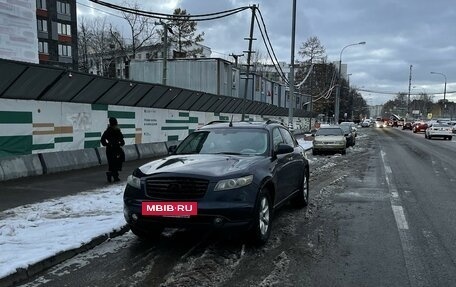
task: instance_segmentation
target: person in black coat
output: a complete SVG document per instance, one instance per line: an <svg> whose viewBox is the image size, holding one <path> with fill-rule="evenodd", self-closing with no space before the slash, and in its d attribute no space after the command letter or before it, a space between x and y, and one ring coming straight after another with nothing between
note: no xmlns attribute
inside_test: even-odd
<svg viewBox="0 0 456 287"><path fill-rule="evenodd" d="M107 129L104 132L101 138L101 144L106 147L106 153L108 164L108 171L106 174L108 182L111 182L113 178L115 182L120 181L119 172L122 168L122 164L125 160L125 155L122 148L125 144L123 135L120 129L116 118L111 117L109 120L109 124Z"/></svg>

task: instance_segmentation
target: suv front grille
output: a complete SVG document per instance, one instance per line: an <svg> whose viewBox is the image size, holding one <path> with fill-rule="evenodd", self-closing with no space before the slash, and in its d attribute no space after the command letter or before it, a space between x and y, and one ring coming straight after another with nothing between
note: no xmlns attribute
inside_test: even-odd
<svg viewBox="0 0 456 287"><path fill-rule="evenodd" d="M206 192L208 187L209 181L207 180L192 178L167 177L165 178L152 178L146 179L146 195L154 198L169 199L195 199L200 198L204 196Z"/></svg>

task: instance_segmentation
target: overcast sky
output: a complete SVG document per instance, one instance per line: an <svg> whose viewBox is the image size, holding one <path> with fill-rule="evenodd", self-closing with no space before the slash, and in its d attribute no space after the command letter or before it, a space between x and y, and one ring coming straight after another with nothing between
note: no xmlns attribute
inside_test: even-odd
<svg viewBox="0 0 456 287"><path fill-rule="evenodd" d="M350 82L352 86L374 92L361 92L369 104L381 104L395 96L376 92L408 92L410 64L412 66L412 94L423 92L435 94L434 100L443 99L444 76L430 73L431 71L445 74L447 78L447 99L456 101L456 33L456 6L453 0L383 0L377 1L355 0L297 0L296 51L310 36L317 36L325 47L329 61L338 61L343 46L364 41L366 45L352 46L344 50L341 61L348 65L348 73L351 73ZM290 61L292 0L270 0L254 2L242 0L144 0L138 2L146 10L171 14L175 8L184 8L191 14L209 13L258 3L265 20L272 44L280 61ZM248 36L251 13L247 10L230 17L198 24L198 30L205 33L205 40L203 44L211 48L213 57L227 58L230 53L240 54L247 49L247 42L243 39ZM98 10L90 10L86 5L116 14L116 12L85 0L78 0L78 14L86 16L90 15L99 16L103 14ZM255 26L255 48L265 52L258 30ZM121 24L123 20L106 14L108 20ZM107 2L120 4L122 0L104 0ZM296 59L300 59L296 52Z"/></svg>

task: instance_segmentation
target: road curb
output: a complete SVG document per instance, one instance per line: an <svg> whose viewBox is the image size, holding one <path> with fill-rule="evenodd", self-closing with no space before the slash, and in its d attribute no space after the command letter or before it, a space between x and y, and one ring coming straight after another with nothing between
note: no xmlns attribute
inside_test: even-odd
<svg viewBox="0 0 456 287"><path fill-rule="evenodd" d="M16 272L0 279L0 287L9 287L19 283L26 280L30 279L37 274L60 263L73 257L79 254L87 251L103 243L108 240L122 235L129 231L128 225L124 225L119 229L103 235L98 236L85 243L79 247L63 251L50 257L28 266L27 268L20 268L16 270Z"/></svg>

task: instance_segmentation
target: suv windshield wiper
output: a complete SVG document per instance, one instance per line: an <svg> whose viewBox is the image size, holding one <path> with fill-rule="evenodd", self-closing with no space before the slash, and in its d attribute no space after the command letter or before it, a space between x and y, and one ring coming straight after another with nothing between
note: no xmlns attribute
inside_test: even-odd
<svg viewBox="0 0 456 287"><path fill-rule="evenodd" d="M235 155L243 155L241 153L235 152L218 152L214 154L220 154Z"/></svg>

